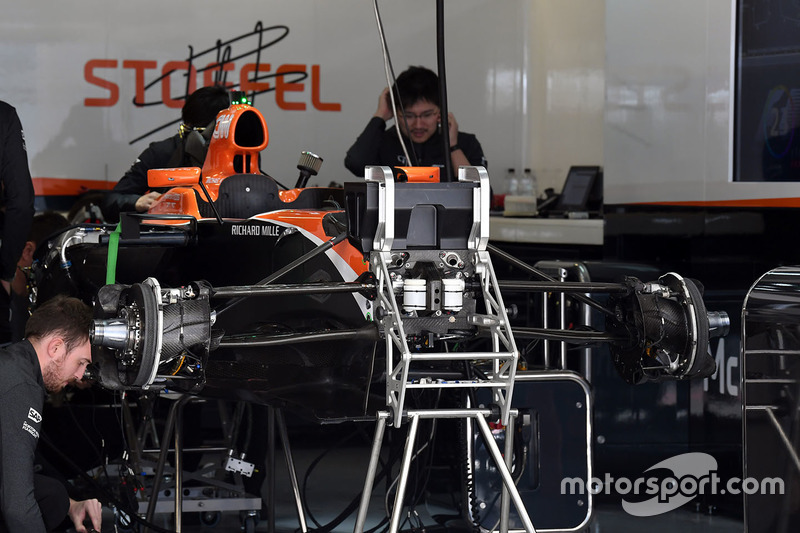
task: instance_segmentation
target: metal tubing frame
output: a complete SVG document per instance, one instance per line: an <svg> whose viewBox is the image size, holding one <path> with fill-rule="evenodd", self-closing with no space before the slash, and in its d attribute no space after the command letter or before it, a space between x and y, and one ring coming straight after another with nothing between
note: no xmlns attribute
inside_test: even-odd
<svg viewBox="0 0 800 533"><path fill-rule="evenodd" d="M785 431L775 416L774 411L780 408L776 406L766 405L768 406L745 406L745 411L761 412L765 412L768 419L778 435L798 473L800 473L800 457L794 449L790 440Z"/></svg>
<svg viewBox="0 0 800 533"><path fill-rule="evenodd" d="M513 282L508 290L521 289L526 286L536 287L541 286L556 285L550 290L560 294L560 325L562 332L566 330L566 295L581 292L586 299L590 298L590 292L625 293L631 289L626 285L621 283L606 283L592 282L587 268L583 263L575 262L553 261L544 260L536 263L533 269L546 275L546 269L558 269L560 280L555 283L551 282ZM582 371L585 378L589 381L591 380L591 348L586 347L582 349ZM591 307L585 301L576 299L576 303L580 303L582 325L591 326ZM569 341L561 340L561 369L566 371L566 345ZM609 334L602 342L613 342L617 339ZM571 272L577 276L577 281L566 281ZM501 288L506 288L506 284L500 282ZM544 295L542 299L546 302L548 296ZM543 325L547 328L546 318ZM555 338L556 332L550 337ZM568 330L573 334L578 332ZM545 341L545 347L549 344ZM545 302L545 313L547 307Z"/></svg>
<svg viewBox="0 0 800 533"><path fill-rule="evenodd" d="M282 410L278 409L276 413L277 426L284 451L284 454L293 491L300 527L301 533L307 533L308 529L305 517L305 513L300 493L298 480L289 443L288 435ZM271 515L275 515L274 511Z"/></svg>
<svg viewBox="0 0 800 533"><path fill-rule="evenodd" d="M182 529L183 495L183 478L182 455L185 450L183 446L183 407L196 397L182 394L171 406L166 422L159 457L155 471L153 485L146 515L146 523L152 523L158 506L158 496L169 451L170 440L174 439L175 468L174 477L175 481L174 518L175 532L180 533ZM270 510L268 518L268 531L275 532L275 439L275 429L276 423L284 453L295 502L301 533L308 533L304 507L301 500L299 486L284 419L281 410L270 407L268 411L268 456L267 461L270 467L267 474L267 482L270 486L267 505ZM236 420L226 433L229 440L238 429L238 424Z"/></svg>
<svg viewBox="0 0 800 533"><path fill-rule="evenodd" d="M534 382L570 381L579 385L583 391L586 403L585 415L586 435L585 447L586 451L587 479L592 479L594 475L592 463L593 451L593 437L594 432L592 420L593 404L592 394L589 381L579 373L568 370L539 370L524 372L518 379L529 383ZM592 493L587 492L587 514L585 520L579 525L571 529L545 529L540 531L562 533L584 531L591 519L594 507ZM509 533L521 533L523 529L513 529ZM506 461L512 456L510 452L506 451ZM492 533L496 533L500 530L492 530Z"/></svg>
<svg viewBox="0 0 800 533"><path fill-rule="evenodd" d="M370 267L379 269L376 275L378 282L378 303L386 314L381 320L386 343L386 405L393 411L395 427L399 427L402 419L401 415L405 404L405 396L409 370L412 357L406 341L406 336L399 310L393 291L387 265L389 252L372 252L370 260ZM400 360L396 366L394 360L394 350L395 346L400 352Z"/></svg>
<svg viewBox="0 0 800 533"><path fill-rule="evenodd" d="M542 294L541 307L543 329L546 329L549 321L549 303L547 294ZM542 345L543 352L544 368L549 369L551 368L550 357L550 343L546 338Z"/></svg>
<svg viewBox="0 0 800 533"><path fill-rule="evenodd" d="M484 250L475 252L475 267L480 277L487 314L498 319L491 328L493 351L506 355L502 358L495 358L493 362L493 370L490 381L504 384L504 388L493 388L494 402L501 407L501 420L504 425L508 423L513 391L514 381L518 364L519 354L493 267L489 253ZM465 358L468 359L471 354L467 353Z"/></svg>
<svg viewBox="0 0 800 533"><path fill-rule="evenodd" d="M130 408L130 405L127 399L127 394L123 394L121 402L121 406L123 425L123 431L128 443L129 452L129 459L132 464L132 469L136 472L141 471L143 437L144 431L140 435L136 429L133 415ZM142 430L146 427L143 423Z"/></svg>
<svg viewBox="0 0 800 533"><path fill-rule="evenodd" d="M182 529L183 489L183 406L186 404L182 404L176 410L174 434L175 478L174 505L175 529L176 533L181 533ZM157 498L157 493L153 493Z"/></svg>
<svg viewBox="0 0 800 533"><path fill-rule="evenodd" d="M511 416L505 430L506 434L504 455L506 468L510 473L513 462L513 438L508 438L509 435L513 437L515 430L515 417ZM507 533L509 529L509 523L510 505L509 492L504 483L501 495L501 499L500 532Z"/></svg>
<svg viewBox="0 0 800 533"><path fill-rule="evenodd" d="M511 410L505 436L506 444L506 458L504 459L485 418L495 414L489 409L431 409L408 411L406 415L410 425L406 441L396 496L388 533L398 533L405 492L419 419L433 419L474 418L485 442L486 447L493 459L503 480L503 500L504 519L501 523L501 533L508 533L508 512L510 508L509 498L514 505L527 533L536 533L535 529L510 472L511 456L513 452L513 417L517 416L517 409ZM353 533L363 533L370 496L373 488L382 441L387 419L391 418L391 412L378 412L374 441L358 514Z"/></svg>
<svg viewBox="0 0 800 533"><path fill-rule="evenodd" d="M503 423L507 423L519 353L516 346L494 272L487 252L475 252L476 269L479 273L488 315L493 318L491 329L493 351L486 353L438 353L412 354L407 342L401 314L393 290L388 270L389 251L372 252L370 263L378 282L378 301L386 315L381 319L386 341L386 396L387 406L392 409L395 428L400 426L405 405L406 389L417 388L488 387L493 389L494 400L502 410L501 416ZM475 380L468 383L456 382L409 383L408 376L412 361L477 360L475 359L491 360L493 368L488 380ZM395 348L400 352L399 360L395 361Z"/></svg>
<svg viewBox="0 0 800 533"><path fill-rule="evenodd" d="M390 415L388 412L382 411L377 413L377 419L370 459L357 517L354 529L354 533L363 533L367 512L369 505L369 500L372 493L380 455L380 451L382 444L386 426L386 422Z"/></svg>
<svg viewBox="0 0 800 533"><path fill-rule="evenodd" d="M419 416L410 415L410 422L401 464L400 475L396 490L393 512L390 523L389 533L397 533L399 529L401 515L403 506L403 502L409 474L419 422Z"/></svg>
<svg viewBox="0 0 800 533"><path fill-rule="evenodd" d="M169 449L172 432L175 428L175 422L177 414L177 410L190 400L191 396L183 396L174 402L170 409L165 426L161 450L154 475L154 479L151 496L146 514L146 521L151 524L154 518L158 496Z"/></svg>
<svg viewBox="0 0 800 533"><path fill-rule="evenodd" d="M481 290L486 307L486 320L492 336L492 352L487 354L465 353L461 354L443 353L412 354L408 345L401 312L395 297L394 290L388 267L394 242L395 210L395 183L390 167L365 167L365 180L378 183L378 221L370 255L370 268L375 275L377 287L377 307L383 310L383 316L379 319L386 343L386 402L392 413L394 427L400 427L403 417L407 388L488 387L492 389L494 401L501 408L501 421L508 424L514 381L519 355L498 283L487 248L489 235L489 175L483 167L460 167L458 181L478 184L473 193L473 220L468 239L469 253L479 279ZM492 361L492 370L487 380L475 380L469 383L408 383L409 370L413 360L473 360L477 359ZM396 361L395 349L400 353Z"/></svg>
<svg viewBox="0 0 800 533"><path fill-rule="evenodd" d="M567 271L565 267L561 265L553 265L552 262L539 262L535 268L544 271L543 268L553 267L557 269L557 284L565 283L567 275ZM556 292L559 296L559 311L558 315L559 327L563 332L566 328L566 312L565 308L566 298L564 292ZM549 312L549 297L546 293L542 295L542 324L544 329L549 329L549 323L550 319ZM544 363L546 369L550 369L555 365L551 365L550 357L551 353L551 343L556 342L548 339L544 339L543 346ZM562 370L566 369L566 343L562 341L557 344L559 348L559 355L557 368ZM546 263L546 266L542 267L542 263Z"/></svg>
<svg viewBox="0 0 800 533"><path fill-rule="evenodd" d="M268 406L267 412L268 414L267 425L268 443L267 460L268 470L267 475L268 493L267 508L269 509L268 524L268 533L275 533L275 502L276 482L275 473L276 469L275 446L275 428L276 418L275 414L276 410L273 406Z"/></svg>
<svg viewBox="0 0 800 533"><path fill-rule="evenodd" d="M527 532L536 533L510 472L511 456L513 452L513 416L517 415L511 404L519 354L487 247L489 238L489 175L483 167L460 167L458 175L459 181L477 183L473 193L473 219L468 240L468 254L478 278L486 310L484 315L475 315L475 324L491 330L492 352L437 353L411 354L389 270L394 241L395 205L395 182L389 167L366 167L365 180L378 183L378 221L370 255L370 268L376 278L378 319L386 344L386 403L389 411L378 412L374 441L354 533L363 533L370 495L373 489L382 440L388 419L398 429L405 419L410 421L390 525L389 533L397 533L419 420L449 418L475 419L504 483L503 499L506 507L513 501ZM505 463L485 418L498 415L490 409L449 409L405 410L406 391L413 388L443 389L448 387L491 388L495 405L499 406L501 422L506 426L507 458ZM492 371L486 379L475 379L467 383L434 381L409 383L409 369L414 360L441 361L447 360L464 361L484 360L492 363ZM503 533L508 533L508 512L506 512ZM400 354L396 362L395 348Z"/></svg>

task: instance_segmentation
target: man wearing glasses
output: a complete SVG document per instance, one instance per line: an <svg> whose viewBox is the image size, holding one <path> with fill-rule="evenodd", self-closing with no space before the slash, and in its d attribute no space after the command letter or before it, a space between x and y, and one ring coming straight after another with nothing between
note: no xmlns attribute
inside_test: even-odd
<svg viewBox="0 0 800 533"><path fill-rule="evenodd" d="M365 165L397 166L445 166L441 133L441 119L438 76L428 68L412 66L398 76L394 88L397 120L411 161L407 159L394 127L387 129L386 123L393 115L388 87L380 94L378 108L364 130L346 154L345 166L357 176L363 176ZM457 123L452 113L448 113L450 154L453 171L457 173L458 167L466 165L487 166L481 146L474 134L459 132Z"/></svg>

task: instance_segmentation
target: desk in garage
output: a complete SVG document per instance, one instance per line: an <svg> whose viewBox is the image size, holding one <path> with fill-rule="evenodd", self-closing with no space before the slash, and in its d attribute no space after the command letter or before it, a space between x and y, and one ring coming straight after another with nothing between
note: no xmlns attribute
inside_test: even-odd
<svg viewBox="0 0 800 533"><path fill-rule="evenodd" d="M567 246L573 245L595 247L601 252L603 244L604 219L533 218L518 218L494 216L490 220L490 242L495 244L510 243Z"/></svg>

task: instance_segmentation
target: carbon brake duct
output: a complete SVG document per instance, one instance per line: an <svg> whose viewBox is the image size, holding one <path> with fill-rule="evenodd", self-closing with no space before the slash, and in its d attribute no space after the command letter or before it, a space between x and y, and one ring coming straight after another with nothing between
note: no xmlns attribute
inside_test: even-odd
<svg viewBox="0 0 800 533"><path fill-rule="evenodd" d="M694 281L671 272L660 277L658 282L644 283L633 277L627 277L623 283L631 289L626 293L611 294L609 304L614 314L606 319L606 330L620 339L627 338L628 340L611 343L610 348L616 369L628 383L637 384L649 381L659 381L708 377L716 371L715 361L707 349L710 338L726 336L731 322L724 311L708 312L704 303L701 287Z"/></svg>
<svg viewBox="0 0 800 533"><path fill-rule="evenodd" d="M155 278L149 278L142 283L131 285L105 285L99 290L95 303L95 319L90 333L96 378L101 385L111 390L141 389L146 390L159 382L159 372L173 375L182 372L182 389L191 392L199 390L203 383L203 368L209 352L217 341L211 330L215 318L210 309L209 299L210 287L202 283L178 289L162 289Z"/></svg>
<svg viewBox="0 0 800 533"><path fill-rule="evenodd" d="M561 292L605 314L605 331L569 329L514 327L514 335L520 338L532 338L576 344L608 343L617 371L627 383L636 384L652 381L676 380L708 377L716 371L715 362L707 350L710 338L726 336L731 321L725 311L709 312L706 308L697 282L669 272L656 282L644 283L634 277L626 277L623 283L561 282L557 281L501 282L501 289L537 292ZM587 297L585 293L607 293L609 300L605 306Z"/></svg>

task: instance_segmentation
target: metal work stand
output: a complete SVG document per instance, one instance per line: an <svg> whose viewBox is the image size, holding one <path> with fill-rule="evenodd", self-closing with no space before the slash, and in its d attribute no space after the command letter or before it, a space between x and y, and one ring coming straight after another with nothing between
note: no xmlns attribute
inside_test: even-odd
<svg viewBox="0 0 800 533"><path fill-rule="evenodd" d="M503 480L504 487L501 497L501 518L500 529L501 533L508 533L510 502L508 497L512 500L527 533L536 532L511 475L510 470L513 453L514 420L517 414L514 409L505 428L505 462L485 418L495 415L490 409L452 409L450 410L422 410L408 411L407 416L410 424L401 465L401 470L390 525L389 533L398 533L403 506L404 496L418 425L420 419L464 419L473 418L481 432L486 446L490 453ZM378 413L375 433L368 470L356 523L353 533L363 533L370 498L375 480L386 423L391 417L390 412L382 411Z"/></svg>
<svg viewBox="0 0 800 533"><path fill-rule="evenodd" d="M737 385L732 379L735 374L735 358L727 358L725 365L718 363L717 375L721 393L724 385L730 392L738 385L743 405L742 423L743 437L743 480L759 480L761 490L743 490L745 530L784 532L797 531L798 517L797 508L800 473L800 345L798 339L798 311L800 307L800 268L796 266L782 266L769 271L754 283L745 298L742 312L740 381Z"/></svg>
<svg viewBox="0 0 800 533"><path fill-rule="evenodd" d="M513 450L514 417L518 413L510 408L519 355L487 248L489 231L489 190L488 175L483 167L460 167L457 193L472 183L466 202L462 195L459 204L449 204L449 190L431 188L420 203L413 194L420 189L407 189L396 183L389 167L366 167L365 180L377 184L377 222L370 252L370 267L377 281L376 317L386 343L386 400L388 411L379 412L370 462L354 533L362 533L379 460L380 450L387 421L397 428L408 420L409 426L389 533L397 533L419 419L474 419L503 479L501 533L507 533L511 497L527 533L535 531L510 472ZM446 350L441 352L413 350L409 344L410 332L420 319L415 309L426 311L424 320L451 324L460 320L492 337L492 351L474 352L450 352ZM471 408L406 410L407 392L412 389L449 389L490 389L498 410ZM395 234L398 211L402 209L406 217L428 220L437 229L427 234L421 223L413 229L418 239L426 244L445 242L447 210L462 211L472 210L472 222L467 234L456 235L450 242L463 244L463 248L438 249L434 246L408 245L412 227L401 237ZM465 278L478 280L473 292L480 295L485 308L481 314L476 308L450 307L447 314L446 283ZM433 362L462 362L466 365L482 362L491 369L479 377L463 379L441 379L425 366ZM403 313L396 297L400 286L407 297L412 286L419 287L424 283L433 286L414 308L404 298ZM505 426L505 462L486 420L487 416L499 418ZM430 265L438 272L429 279L419 279L412 271L417 262Z"/></svg>
<svg viewBox="0 0 800 533"><path fill-rule="evenodd" d="M245 530L254 529L258 519L258 511L261 507L261 497L245 494L240 483L235 485L193 473L184 472L183 453L187 451L198 452L229 452L230 447L211 447L186 450L183 444L183 409L190 402L199 398L189 395L181 395L170 408L163 434L146 513L146 521L151 524L156 513L174 511L174 530L178 533L182 531L182 512L201 512L245 511L247 515L243 519ZM268 438L267 481L270 490L267 505L269 512L269 531L274 533L275 456L275 429L277 425L295 499L301 533L307 533L306 521L284 419L280 410L269 407ZM159 501L166 468L167 457L170 451L174 451L174 506L169 500ZM184 478L199 480L232 496L222 497L206 497L202 492L195 494L189 489L184 488ZM233 424L223 419L223 427L227 429L226 441L233 442L238 421L241 417L241 409L237 409ZM130 454L139 461L145 452L138 443ZM174 434L174 448L169 450Z"/></svg>
<svg viewBox="0 0 800 533"><path fill-rule="evenodd" d="M387 167L366 167L365 181L378 183L378 207L379 217L370 255L370 267L376 277L377 289L377 303L381 313L379 325L386 342L387 407L392 411L394 427L400 427L405 407L406 391L411 389L478 388L492 388L494 401L501 409L501 418L504 425L508 421L514 382L519 355L487 247L489 235L489 177L483 167L460 167L459 182L475 184L472 201L472 223L469 235L464 240L467 250L430 251L399 250L395 247L396 241L395 228L396 208L395 204L399 197L391 170ZM487 331L492 339L492 350L488 352L452 353L412 353L408 343L405 322L409 317L401 312L395 293L395 283L399 280L396 270L393 276L389 269L399 251L403 253L407 265L417 260L428 261L431 253L441 258L440 268L446 268L447 256L455 256L466 272L477 274L480 284L480 292L486 307L484 313L472 313L468 318L469 325ZM411 369L415 363L436 361L486 361L492 363L492 371L484 378L476 378L470 381L417 380L409 378ZM441 314L439 320L445 321L449 318Z"/></svg>

